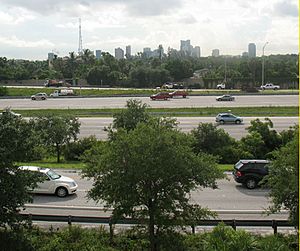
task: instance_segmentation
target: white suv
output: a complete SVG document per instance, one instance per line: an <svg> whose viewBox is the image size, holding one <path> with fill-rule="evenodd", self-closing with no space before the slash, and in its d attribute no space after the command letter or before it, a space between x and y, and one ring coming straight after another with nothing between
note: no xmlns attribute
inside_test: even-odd
<svg viewBox="0 0 300 251"><path fill-rule="evenodd" d="M44 168L33 166L21 166L20 169L23 170L38 172L45 180L42 182L37 183L37 187L32 190L31 192L36 193L55 194L59 197L64 197L70 194L74 194L76 191L78 187L77 183L72 179L68 177L60 175L48 168Z"/></svg>

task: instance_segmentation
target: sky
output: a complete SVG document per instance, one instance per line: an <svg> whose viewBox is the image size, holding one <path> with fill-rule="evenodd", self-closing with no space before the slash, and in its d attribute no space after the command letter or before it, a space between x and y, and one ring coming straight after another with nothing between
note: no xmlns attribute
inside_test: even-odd
<svg viewBox="0 0 300 251"><path fill-rule="evenodd" d="M63 57L73 51L77 53L79 44L79 18L81 18L83 49L106 51L114 55L114 49L120 47L125 50L126 45L131 45L132 54L142 51L144 47L151 47L152 50L157 49L160 43L166 52L169 47L179 50L180 46L180 40L190 39L193 46L201 46L201 56L210 56L213 49L219 49L221 55L239 55L248 50L248 43L256 43L257 56L262 56L262 46L267 42L265 49L265 55L298 53L299 48L298 5L298 0L14 0L13 0L0 0L0 57L20 59L39 60L47 59L47 52L54 52Z"/></svg>

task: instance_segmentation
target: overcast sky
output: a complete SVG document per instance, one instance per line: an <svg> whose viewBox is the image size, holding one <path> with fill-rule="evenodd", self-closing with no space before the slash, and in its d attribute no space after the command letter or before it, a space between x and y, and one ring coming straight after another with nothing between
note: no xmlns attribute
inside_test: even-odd
<svg viewBox="0 0 300 251"><path fill-rule="evenodd" d="M47 59L47 52L58 51L60 56L64 56L73 51L78 52L78 19L81 18L83 47L92 50L98 49L109 52L114 55L114 48L119 47L125 49L125 45L131 45L133 54L140 51L145 47L157 48L161 43L166 51L168 47L179 49L181 40L190 39L193 46L201 46L201 56L211 55L212 49L219 49L221 55L238 55L247 50L250 42L256 43L258 57L262 54L262 47L266 41L270 42L265 49L265 54L279 54L298 53L298 0L292 0L139 0L0 0L0 55L8 58L29 59Z"/></svg>

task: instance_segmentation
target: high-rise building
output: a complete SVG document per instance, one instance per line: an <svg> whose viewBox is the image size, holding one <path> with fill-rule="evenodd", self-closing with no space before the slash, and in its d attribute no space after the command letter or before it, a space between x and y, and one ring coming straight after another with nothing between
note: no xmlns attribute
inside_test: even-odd
<svg viewBox="0 0 300 251"><path fill-rule="evenodd" d="M249 43L248 48L248 56L251 58L256 57L256 47L255 43Z"/></svg>
<svg viewBox="0 0 300 251"><path fill-rule="evenodd" d="M117 60L122 59L124 59L124 50L119 47L120 48L116 48L115 51L115 57Z"/></svg>
<svg viewBox="0 0 300 251"><path fill-rule="evenodd" d="M49 52L48 55L48 60L51 61L54 59L54 53L53 52Z"/></svg>
<svg viewBox="0 0 300 251"><path fill-rule="evenodd" d="M102 55L101 54L101 50L95 50L95 55L96 59L100 59Z"/></svg>
<svg viewBox="0 0 300 251"><path fill-rule="evenodd" d="M126 48L126 52L125 56L127 59L131 57L131 45L127 45Z"/></svg>
<svg viewBox="0 0 300 251"><path fill-rule="evenodd" d="M192 51L192 56L198 58L202 57L201 56L201 53L200 46L195 46Z"/></svg>
<svg viewBox="0 0 300 251"><path fill-rule="evenodd" d="M185 55L190 56L192 51L193 46L192 48L190 41L191 40L180 40L180 50L182 53L183 51Z"/></svg>
<svg viewBox="0 0 300 251"><path fill-rule="evenodd" d="M249 56L248 52L243 52L242 55L242 57L248 57Z"/></svg>
<svg viewBox="0 0 300 251"><path fill-rule="evenodd" d="M219 49L213 49L212 52L212 56L215 57L219 57L220 56L220 52Z"/></svg>
<svg viewBox="0 0 300 251"><path fill-rule="evenodd" d="M145 47L144 49L143 47L143 52L144 56L148 58L152 56L152 53L151 48L147 47Z"/></svg>

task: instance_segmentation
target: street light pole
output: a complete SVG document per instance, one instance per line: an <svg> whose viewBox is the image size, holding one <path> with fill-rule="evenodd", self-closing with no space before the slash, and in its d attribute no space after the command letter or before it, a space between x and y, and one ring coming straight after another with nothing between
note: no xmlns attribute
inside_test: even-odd
<svg viewBox="0 0 300 251"><path fill-rule="evenodd" d="M263 47L262 52L262 87L264 84L264 50L266 46L268 43L269 42L266 42Z"/></svg>

